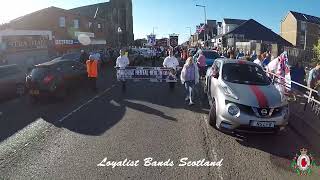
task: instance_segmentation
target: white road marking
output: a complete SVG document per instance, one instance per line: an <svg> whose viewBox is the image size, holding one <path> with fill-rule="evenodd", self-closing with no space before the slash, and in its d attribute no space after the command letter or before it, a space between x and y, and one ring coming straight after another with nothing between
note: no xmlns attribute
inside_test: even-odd
<svg viewBox="0 0 320 180"><path fill-rule="evenodd" d="M210 128L210 126L207 118L204 114L203 117L204 121L205 120L206 127L205 132L206 130L205 135L208 137L206 137L209 141L209 150L212 150L208 152L210 152L212 157L213 157L213 161L218 162L216 161L220 161L218 159L218 155L215 150L214 146L211 140L208 136ZM221 169L222 165L221 167L217 167L218 171L218 175L221 180L223 180L222 171Z"/></svg>
<svg viewBox="0 0 320 180"><path fill-rule="evenodd" d="M113 87L105 89L104 91L97 95L92 98L85 103L81 105L66 115L57 121L62 122L68 118L73 114L77 112L85 106L89 104L96 99L97 99L109 91L114 87L116 86L114 85L111 86Z"/></svg>
<svg viewBox="0 0 320 180"><path fill-rule="evenodd" d="M113 100L112 99L109 103L113 105L113 106L120 107L121 105L117 102Z"/></svg>

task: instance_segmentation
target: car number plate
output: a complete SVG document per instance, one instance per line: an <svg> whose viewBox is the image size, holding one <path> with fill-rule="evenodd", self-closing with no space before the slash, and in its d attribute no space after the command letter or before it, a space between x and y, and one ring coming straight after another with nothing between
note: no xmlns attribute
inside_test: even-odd
<svg viewBox="0 0 320 180"><path fill-rule="evenodd" d="M271 122L261 121L252 121L251 124L251 126L256 127L269 128L273 128L275 126L275 122Z"/></svg>
<svg viewBox="0 0 320 180"><path fill-rule="evenodd" d="M32 95L39 95L39 90L31 90L28 92Z"/></svg>

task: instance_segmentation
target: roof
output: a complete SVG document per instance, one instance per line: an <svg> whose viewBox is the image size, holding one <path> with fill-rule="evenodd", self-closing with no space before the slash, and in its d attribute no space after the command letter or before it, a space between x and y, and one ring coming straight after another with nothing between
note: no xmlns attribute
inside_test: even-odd
<svg viewBox="0 0 320 180"><path fill-rule="evenodd" d="M61 11L65 13L81 16L93 19L93 15L92 17L84 15L85 14L80 14L76 12L71 11L64 9L52 6L47 8L46 8L30 13L12 20L8 23L8 24L22 20L25 18L29 17L42 12L46 12L52 10L57 11ZM98 20L104 20L99 18L98 18Z"/></svg>
<svg viewBox="0 0 320 180"><path fill-rule="evenodd" d="M226 23L224 24L233 24L240 25L248 20L237 19L233 19L225 18L222 20Z"/></svg>
<svg viewBox="0 0 320 180"><path fill-rule="evenodd" d="M24 18L37 14L43 12L45 12L51 9L61 10L65 10L60 8L59 8L52 6L47 8L46 8L33 12L19 17L10 21L9 23L15 22L23 19Z"/></svg>
<svg viewBox="0 0 320 180"><path fill-rule="evenodd" d="M100 3L84 6L79 7L71 9L69 9L69 11L75 13L91 17L95 17L95 16L97 12L99 16L98 17L104 16L105 14L101 11L106 10L110 3L108 2L103 2L105 3ZM99 9L98 12L97 11L97 9Z"/></svg>
<svg viewBox="0 0 320 180"><path fill-rule="evenodd" d="M250 61L244 60L235 59L223 58L219 58L215 60L219 60L221 61L225 64L233 63L238 64L238 63L242 64L257 65L256 63Z"/></svg>
<svg viewBox="0 0 320 180"><path fill-rule="evenodd" d="M291 11L290 12L297 20L304 21L311 23L318 24L320 25L320 18L318 17L305 14L297 12Z"/></svg>
<svg viewBox="0 0 320 180"><path fill-rule="evenodd" d="M287 46L292 46L292 44L287 41L281 37L281 36L274 32L270 29L264 26L256 21L252 19L250 19L235 29L221 36L225 36L229 34L240 34L244 35L244 38L248 40L253 40L264 41L275 42L275 43Z"/></svg>

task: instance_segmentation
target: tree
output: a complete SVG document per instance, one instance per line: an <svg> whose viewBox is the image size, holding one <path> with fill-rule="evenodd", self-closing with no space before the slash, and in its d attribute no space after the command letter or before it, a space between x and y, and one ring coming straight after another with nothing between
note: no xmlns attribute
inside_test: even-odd
<svg viewBox="0 0 320 180"><path fill-rule="evenodd" d="M320 63L320 38L315 46L314 44L313 51L315 55L314 59L313 60L313 61L315 64Z"/></svg>

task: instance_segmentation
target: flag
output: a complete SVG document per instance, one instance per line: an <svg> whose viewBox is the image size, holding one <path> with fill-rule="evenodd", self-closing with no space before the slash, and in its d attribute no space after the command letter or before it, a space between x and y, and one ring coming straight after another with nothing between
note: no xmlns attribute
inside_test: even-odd
<svg viewBox="0 0 320 180"><path fill-rule="evenodd" d="M270 72L274 73L278 76L282 77L282 78L277 80L277 81L279 84L276 84L276 86L279 91L284 94L286 93L288 89L291 89L291 79L289 63L287 53L285 50L282 54L268 64L266 68L268 72ZM286 84L287 88L282 85L281 84ZM283 78L285 79L282 79Z"/></svg>
<svg viewBox="0 0 320 180"><path fill-rule="evenodd" d="M154 35L149 35L147 36L148 40L148 45L152 46L156 45L156 36Z"/></svg>
<svg viewBox="0 0 320 180"><path fill-rule="evenodd" d="M199 34L205 30L205 25L200 26L199 24L197 27L196 25L196 32Z"/></svg>
<svg viewBox="0 0 320 180"><path fill-rule="evenodd" d="M178 46L178 36L176 35L170 35L169 38L169 42L171 47L176 48L174 47Z"/></svg>

